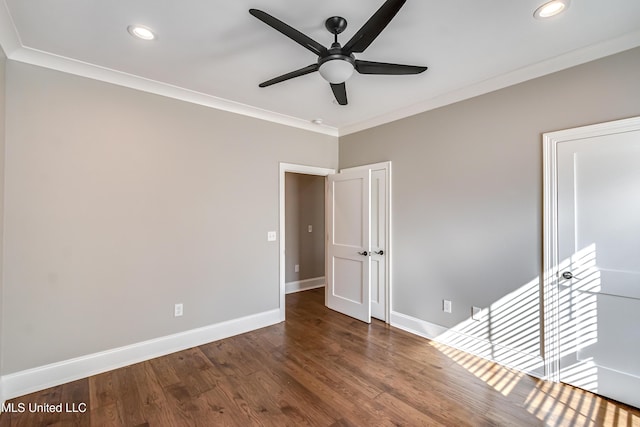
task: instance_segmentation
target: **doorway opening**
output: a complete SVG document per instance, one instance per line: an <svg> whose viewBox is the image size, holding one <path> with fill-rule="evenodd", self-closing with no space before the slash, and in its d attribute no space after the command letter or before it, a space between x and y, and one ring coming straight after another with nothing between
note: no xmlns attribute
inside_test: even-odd
<svg viewBox="0 0 640 427"><path fill-rule="evenodd" d="M322 178L322 192L321 196L323 201L326 190L324 177L336 173L334 169L284 163L280 163L279 176L280 189L279 194L280 209L279 240L279 255L280 313L281 321L285 321L285 297L286 293L320 286L324 284L323 276L318 276L319 270L326 271L324 244L325 240L324 221L325 212L323 203L322 212L318 213L313 205L309 210L300 205L311 199L315 205L317 199L316 188L318 184L317 178ZM320 234L322 240L321 269L317 264L317 238ZM314 247L302 247L300 243L314 245ZM317 226L317 219L321 218L322 227ZM289 194L287 194L287 181L289 185ZM307 187L308 191L304 191L301 187ZM296 273L296 265L300 266Z"/></svg>
<svg viewBox="0 0 640 427"><path fill-rule="evenodd" d="M325 285L325 177L322 176L285 172L285 290L286 294L322 287Z"/></svg>
<svg viewBox="0 0 640 427"><path fill-rule="evenodd" d="M359 166L343 170L338 176L334 169L284 163L280 163L279 228L279 258L280 320L285 321L285 297L287 293L325 285L326 306L335 309L330 303L330 295L341 299L339 290L344 290L347 296L355 293L368 294L367 301L369 315L363 321L370 322L371 316L389 324L391 309L391 161ZM368 175L368 184L365 191L369 202L362 206L361 212L366 218L367 227L363 232L366 236L366 247L357 249L358 255L366 257L367 279L359 282L345 279L344 275L338 277L329 265L331 258L329 247L337 242L329 241L329 230L334 226L334 216L328 213L329 182L357 171L366 171ZM288 175L323 176L325 201L324 208L325 227L323 234L324 283L319 283L321 276L309 277L307 282L300 276L295 276L296 259L301 257L300 252L291 257L286 245L292 245L288 237L286 184ZM298 215L297 233L314 233L315 226L307 221L301 223ZM338 309L337 310L352 317L360 318L347 310ZM345 211L341 210L340 218L344 217ZM355 282L359 289L351 289ZM299 263L299 274L303 268ZM344 302L349 299L342 295Z"/></svg>

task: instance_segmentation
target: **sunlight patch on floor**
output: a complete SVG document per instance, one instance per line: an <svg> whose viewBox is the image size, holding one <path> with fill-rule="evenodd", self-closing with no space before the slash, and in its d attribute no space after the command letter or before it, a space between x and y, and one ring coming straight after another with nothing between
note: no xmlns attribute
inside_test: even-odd
<svg viewBox="0 0 640 427"><path fill-rule="evenodd" d="M520 372L503 367L495 363L431 340L430 344L436 348L455 362L505 396L509 394L525 374Z"/></svg>
<svg viewBox="0 0 640 427"><path fill-rule="evenodd" d="M640 427L640 417L628 411L623 405L610 402L598 396L583 390L563 384L546 382L541 382L529 393L524 405L528 412L532 414L549 426L609 426Z"/></svg>

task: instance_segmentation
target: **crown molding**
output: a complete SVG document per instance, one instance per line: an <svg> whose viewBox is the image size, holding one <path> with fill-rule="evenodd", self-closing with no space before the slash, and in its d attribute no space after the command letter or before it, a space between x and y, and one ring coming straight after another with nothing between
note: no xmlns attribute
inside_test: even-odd
<svg viewBox="0 0 640 427"><path fill-rule="evenodd" d="M343 136L358 132L398 120L494 91L592 61L640 46L640 30L638 30L607 41L580 49L506 73L496 77L474 83L461 89L445 93L408 107L366 120L339 128L339 136Z"/></svg>
<svg viewBox="0 0 640 427"><path fill-rule="evenodd" d="M322 124L318 125L305 120L164 83L38 50L23 46L21 40L4 0L0 4L0 43L8 59L110 83L213 108L309 131L336 137L344 136L405 118L536 78L630 49L640 46L640 30L635 31L607 41L580 49L506 73L496 77L473 83L463 88L441 94L410 106L338 128Z"/></svg>
<svg viewBox="0 0 640 427"><path fill-rule="evenodd" d="M220 110L251 117L296 128L337 137L339 132L337 128L322 124L318 125L302 119L270 111L191 90L107 68L27 47L22 42L4 0L0 4L0 43L8 59L105 82L196 104Z"/></svg>
<svg viewBox="0 0 640 427"><path fill-rule="evenodd" d="M0 45L4 51L7 58L23 46L17 32L14 22L9 12L5 1L4 0L0 2Z"/></svg>
<svg viewBox="0 0 640 427"><path fill-rule="evenodd" d="M188 102L212 108L255 118L292 127L338 137L338 129L325 125L318 125L305 120L266 110L165 83L91 64L26 47L22 47L12 51L7 57L12 60L105 82L163 96Z"/></svg>

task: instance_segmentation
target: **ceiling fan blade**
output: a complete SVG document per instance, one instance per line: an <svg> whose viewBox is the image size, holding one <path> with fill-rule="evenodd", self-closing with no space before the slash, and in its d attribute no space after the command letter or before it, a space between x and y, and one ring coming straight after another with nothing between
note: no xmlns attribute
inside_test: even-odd
<svg viewBox="0 0 640 427"><path fill-rule="evenodd" d="M259 87L263 88L268 86L288 80L297 77L317 71L319 67L317 63L305 67L285 74L275 78L269 80L259 84Z"/></svg>
<svg viewBox="0 0 640 427"><path fill-rule="evenodd" d="M347 100L346 87L345 83L340 83L342 84L330 84L335 97L337 101L340 105L347 105Z"/></svg>
<svg viewBox="0 0 640 427"><path fill-rule="evenodd" d="M263 11L255 9L250 9L249 13L273 28L314 53L319 56L326 54L327 50L324 46L297 30Z"/></svg>
<svg viewBox="0 0 640 427"><path fill-rule="evenodd" d="M342 50L352 53L361 53L367 48L390 22L407 0L387 0L371 17L346 44Z"/></svg>
<svg viewBox="0 0 640 427"><path fill-rule="evenodd" d="M426 70L429 67L423 66L419 66L396 64L376 62L357 60L356 59L355 64L356 71L362 74L398 75L418 74Z"/></svg>

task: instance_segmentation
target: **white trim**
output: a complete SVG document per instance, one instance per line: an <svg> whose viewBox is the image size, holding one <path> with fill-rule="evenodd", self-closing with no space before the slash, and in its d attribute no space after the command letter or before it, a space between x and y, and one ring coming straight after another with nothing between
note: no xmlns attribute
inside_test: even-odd
<svg viewBox="0 0 640 427"><path fill-rule="evenodd" d="M415 335L432 340L436 340L436 337L448 331L448 328L435 324L410 316L398 312L392 311L390 325L406 331Z"/></svg>
<svg viewBox="0 0 640 427"><path fill-rule="evenodd" d="M491 92L560 71L640 46L640 29L619 37L561 55L482 81L476 82L468 86L434 96L422 102L375 117L340 127L338 131L341 137L415 115Z"/></svg>
<svg viewBox="0 0 640 427"><path fill-rule="evenodd" d="M386 300L385 315L386 323L389 324L392 310L392 272L393 260L392 223L392 208L393 204L392 197L392 161L386 161L372 164L364 165L341 169L340 172L362 169L377 170L385 170L386 184L385 182L387 203L386 210L386 221L385 228L386 232L385 241L388 247L384 249L386 254L385 259L386 264L385 269L386 275L385 279L386 283L386 289L385 302Z"/></svg>
<svg viewBox="0 0 640 427"><path fill-rule="evenodd" d="M543 168L544 172L543 181L543 276L542 297L543 322L542 322L544 341L543 351L545 362L545 379L558 383L560 370L559 363L559 297L556 282L557 272L559 263L557 259L557 210L556 206L557 198L557 169L556 156L557 150L556 143L550 139L550 134L543 134Z"/></svg>
<svg viewBox="0 0 640 427"><path fill-rule="evenodd" d="M543 134L543 160L544 164L543 201L543 273L544 280L543 289L543 312L545 375L548 380L558 382L560 378L559 305L559 300L556 282L559 272L558 236L557 219L557 185L557 155L558 145L563 142L599 136L640 130L640 116L631 118L552 132Z"/></svg>
<svg viewBox="0 0 640 427"><path fill-rule="evenodd" d="M325 125L318 125L303 119L267 110L166 83L153 80L127 73L36 50L24 47L6 55L9 59L63 72L113 84L188 102L216 109L259 119L332 136L338 136L338 129Z"/></svg>
<svg viewBox="0 0 640 427"><path fill-rule="evenodd" d="M16 51L22 47L22 43L18 35L16 28L5 1L0 1L0 45L3 49L7 58L10 58Z"/></svg>
<svg viewBox="0 0 640 427"><path fill-rule="evenodd" d="M280 310L276 309L195 329L146 341L59 362L2 376L0 380L3 391L2 401L76 380L172 353L279 323L281 319Z"/></svg>
<svg viewBox="0 0 640 427"><path fill-rule="evenodd" d="M332 136L343 136L431 110L542 76L634 48L640 45L640 30L631 32L616 38L577 50L509 72L499 76L475 83L460 89L436 95L425 101L372 118L345 125L339 128L311 123L307 120L289 116L159 82L120 72L23 46L5 1L0 1L0 43L9 59L86 77L218 109Z"/></svg>
<svg viewBox="0 0 640 427"><path fill-rule="evenodd" d="M543 377L544 360L540 356L526 353L495 343L466 334L432 323L397 312L391 312L391 326L398 328L422 337L499 364L539 378ZM453 336L461 339L444 339L443 336ZM459 343L470 343L470 345L459 345ZM479 347L486 351L478 351Z"/></svg>
<svg viewBox="0 0 640 427"><path fill-rule="evenodd" d="M289 294L309 290L324 287L325 285L325 277L323 276L321 277L313 278L297 281L287 282L285 285L285 293Z"/></svg>
<svg viewBox="0 0 640 427"><path fill-rule="evenodd" d="M285 225L285 173L289 172L310 175L327 176L331 174L335 174L335 169L280 162L279 167L279 269L280 305L281 321L285 321L285 297L286 293L285 278Z"/></svg>

